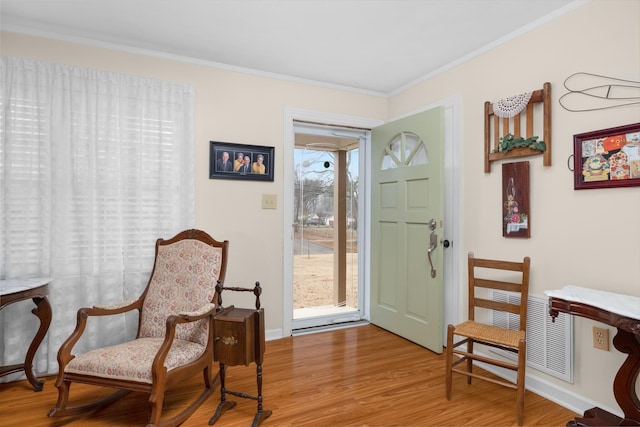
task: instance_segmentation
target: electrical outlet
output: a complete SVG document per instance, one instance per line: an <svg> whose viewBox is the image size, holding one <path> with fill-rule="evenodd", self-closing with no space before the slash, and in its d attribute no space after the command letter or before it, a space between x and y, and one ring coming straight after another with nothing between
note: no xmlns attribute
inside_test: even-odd
<svg viewBox="0 0 640 427"><path fill-rule="evenodd" d="M609 329L605 328L594 327L593 328L593 347L599 349L606 351L609 351Z"/></svg>
<svg viewBox="0 0 640 427"><path fill-rule="evenodd" d="M274 194L262 194L262 209L276 209L277 205L277 196Z"/></svg>

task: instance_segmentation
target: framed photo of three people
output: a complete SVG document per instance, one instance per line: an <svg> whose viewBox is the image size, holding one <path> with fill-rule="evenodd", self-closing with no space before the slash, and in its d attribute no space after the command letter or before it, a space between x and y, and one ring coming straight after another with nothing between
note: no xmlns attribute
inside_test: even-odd
<svg viewBox="0 0 640 427"><path fill-rule="evenodd" d="M209 179L230 179L247 180L270 181L274 181L273 167L274 169L274 147L239 144L215 141L210 141L210 160Z"/></svg>

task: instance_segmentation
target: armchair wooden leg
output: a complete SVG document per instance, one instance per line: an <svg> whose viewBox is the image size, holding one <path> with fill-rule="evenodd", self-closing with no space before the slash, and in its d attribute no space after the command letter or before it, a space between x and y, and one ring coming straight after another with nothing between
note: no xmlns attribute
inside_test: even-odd
<svg viewBox="0 0 640 427"><path fill-rule="evenodd" d="M48 417L72 415L77 415L102 407L106 406L115 401L121 398L130 392L129 390L119 390L103 398L84 404L76 406L68 407L68 402L70 390L70 381L61 381L56 384L59 393L58 400L55 407L48 412Z"/></svg>
<svg viewBox="0 0 640 427"><path fill-rule="evenodd" d="M162 419L162 412L164 404L164 393L155 401L149 400L152 410L147 427L174 427L182 424L213 394L214 388L218 383L219 379L219 374L212 378L212 369L208 365L203 371L203 376L204 388L198 397L186 408L171 418Z"/></svg>
<svg viewBox="0 0 640 427"><path fill-rule="evenodd" d="M161 393L158 398L153 401L151 398L149 402L151 411L148 422L147 426L156 426L160 425L160 422L162 414L164 399L164 393Z"/></svg>
<svg viewBox="0 0 640 427"><path fill-rule="evenodd" d="M70 390L70 382L58 380L56 384L58 391L58 399L55 407L50 410L48 414L49 417L52 417L56 415L65 411L68 401L69 394Z"/></svg>

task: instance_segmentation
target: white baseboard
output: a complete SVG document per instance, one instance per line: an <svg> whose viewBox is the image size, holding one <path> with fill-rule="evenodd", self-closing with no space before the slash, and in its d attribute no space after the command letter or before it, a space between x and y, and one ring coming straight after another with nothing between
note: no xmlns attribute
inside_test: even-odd
<svg viewBox="0 0 640 427"><path fill-rule="evenodd" d="M283 338L283 330L281 327L280 329L276 329L268 330L265 331L265 340L267 341L279 339Z"/></svg>
<svg viewBox="0 0 640 427"><path fill-rule="evenodd" d="M293 331L292 336L297 336L320 332L349 328L367 325L370 323L366 320L362 320L360 321L345 322L328 325L317 327L302 329L297 330ZM266 341L278 339L283 338L283 329L274 329L265 332L265 339Z"/></svg>
<svg viewBox="0 0 640 427"><path fill-rule="evenodd" d="M612 408L599 402L595 402L585 397L563 388L540 377L531 374L534 369L528 368L525 381L526 389L531 391L580 415L585 411L594 407L598 407L620 417L624 417L623 412L618 408ZM515 373L495 366L486 364L478 361L478 366L500 377L515 383Z"/></svg>

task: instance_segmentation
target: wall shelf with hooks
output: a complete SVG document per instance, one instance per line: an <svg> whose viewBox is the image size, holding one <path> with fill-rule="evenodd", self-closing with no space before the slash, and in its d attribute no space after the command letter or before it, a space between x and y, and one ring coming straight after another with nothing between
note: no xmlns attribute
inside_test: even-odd
<svg viewBox="0 0 640 427"><path fill-rule="evenodd" d="M494 110L494 103L486 101L484 105L484 148L485 152L484 167L484 173L491 173L491 163L500 160L538 155L543 155L543 166L551 166L551 83L545 82L542 89L533 91L523 111L519 112L512 117L499 117ZM506 152L498 152L500 138L510 133L516 138L522 137L527 138L533 137L534 127L534 119L538 119L534 114L534 105L542 102L542 111L543 131L542 140L547 144L544 152L526 147L515 148ZM522 135L522 124L523 120L525 125L525 135Z"/></svg>

